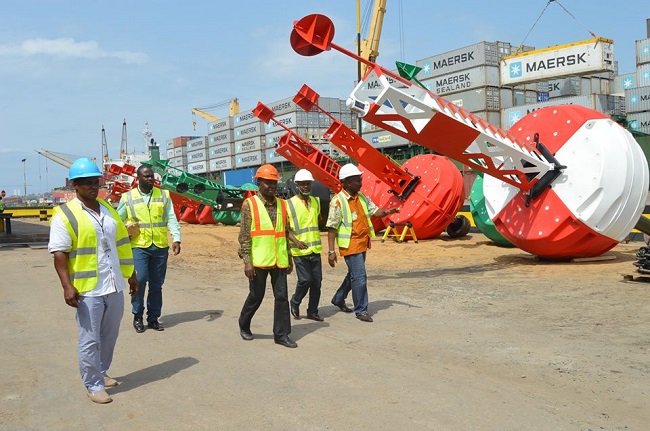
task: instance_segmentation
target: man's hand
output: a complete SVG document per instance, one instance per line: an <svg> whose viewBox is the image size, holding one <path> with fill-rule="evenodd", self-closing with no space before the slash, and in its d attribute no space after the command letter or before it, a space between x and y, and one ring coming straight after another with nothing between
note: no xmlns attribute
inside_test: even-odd
<svg viewBox="0 0 650 431"><path fill-rule="evenodd" d="M333 254L328 254L328 262L331 267L335 267L335 266L337 262L337 257L336 253L331 253Z"/></svg>
<svg viewBox="0 0 650 431"><path fill-rule="evenodd" d="M173 255L178 255L181 251L181 243L179 242L173 242L172 245L172 251Z"/></svg>
<svg viewBox="0 0 650 431"><path fill-rule="evenodd" d="M301 241L297 240L298 241L294 243L299 249L303 250L308 248L308 245L305 243Z"/></svg>
<svg viewBox="0 0 650 431"><path fill-rule="evenodd" d="M139 283L137 279L137 273L135 270L129 279L128 278L129 289L129 293L132 297L136 295L138 293L139 287Z"/></svg>
<svg viewBox="0 0 650 431"><path fill-rule="evenodd" d="M255 270L252 264L250 263L245 263L244 272L247 278L251 280L253 280L255 276Z"/></svg>
<svg viewBox="0 0 650 431"><path fill-rule="evenodd" d="M78 307L78 300L79 294L77 290L71 285L68 285L63 287L64 295L64 299L67 305L76 308Z"/></svg>
<svg viewBox="0 0 650 431"><path fill-rule="evenodd" d="M289 259L289 265L287 269L287 274L291 274L293 270L293 261L291 257Z"/></svg>

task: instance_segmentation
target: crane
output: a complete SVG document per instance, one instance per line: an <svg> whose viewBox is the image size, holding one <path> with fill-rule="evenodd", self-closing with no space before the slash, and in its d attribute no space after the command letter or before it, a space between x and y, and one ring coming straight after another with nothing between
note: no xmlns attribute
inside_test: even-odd
<svg viewBox="0 0 650 431"><path fill-rule="evenodd" d="M190 108L193 116L193 130L196 130L196 114L210 122L218 121L220 118L204 111L211 110L225 106L227 104L229 104L229 116L233 116L239 113L239 102L237 98L226 100L215 104L198 108Z"/></svg>
<svg viewBox="0 0 650 431"><path fill-rule="evenodd" d="M67 169L70 167L73 161L59 154L45 149L39 150L33 150L38 154L62 166Z"/></svg>
<svg viewBox="0 0 650 431"><path fill-rule="evenodd" d="M371 18L367 39L361 40L358 48L360 57L367 59L374 63L379 53L379 45L383 23L384 16L386 11L387 0L375 0L373 6ZM361 77L365 76L369 68L368 64L362 63L361 66Z"/></svg>
<svg viewBox="0 0 650 431"><path fill-rule="evenodd" d="M120 159L124 159L127 154L128 154L127 137L126 121L124 118L122 128L122 134L120 150Z"/></svg>
<svg viewBox="0 0 650 431"><path fill-rule="evenodd" d="M102 139L102 150L103 170L106 171L107 169L107 165L110 159L108 152L107 140L106 139L106 134L104 126L102 125L101 133Z"/></svg>

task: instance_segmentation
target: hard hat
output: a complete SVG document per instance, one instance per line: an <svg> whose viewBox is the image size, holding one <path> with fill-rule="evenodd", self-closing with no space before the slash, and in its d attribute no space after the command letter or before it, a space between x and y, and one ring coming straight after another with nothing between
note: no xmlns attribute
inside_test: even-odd
<svg viewBox="0 0 650 431"><path fill-rule="evenodd" d="M70 167L69 172L69 179L72 180L80 178L99 177L103 176L101 172L97 166L91 159L87 158L81 158L74 161Z"/></svg>
<svg viewBox="0 0 650 431"><path fill-rule="evenodd" d="M278 181L280 180L277 169L273 166L269 164L266 164L259 167L254 177L254 178L259 179L264 179Z"/></svg>
<svg viewBox="0 0 650 431"><path fill-rule="evenodd" d="M349 177L354 176L359 176L363 174L363 172L359 170L356 166L350 163L348 163L340 168L339 173L339 179L342 180Z"/></svg>
<svg viewBox="0 0 650 431"><path fill-rule="evenodd" d="M314 181L314 179L310 171L309 171L305 169L301 169L295 174L294 181L294 182L305 181Z"/></svg>

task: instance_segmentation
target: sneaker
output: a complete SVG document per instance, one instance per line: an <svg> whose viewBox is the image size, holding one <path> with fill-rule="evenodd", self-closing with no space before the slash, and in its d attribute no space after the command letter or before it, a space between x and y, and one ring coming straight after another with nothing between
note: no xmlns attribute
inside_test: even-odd
<svg viewBox="0 0 650 431"><path fill-rule="evenodd" d="M106 404L112 402L112 399L108 393L104 390L101 390L93 392L88 392L87 394L88 396L93 402L101 404Z"/></svg>
<svg viewBox="0 0 650 431"><path fill-rule="evenodd" d="M104 379L104 384L106 388L110 388L113 387L118 386L119 382L118 384L117 380L116 380L109 376L105 376Z"/></svg>

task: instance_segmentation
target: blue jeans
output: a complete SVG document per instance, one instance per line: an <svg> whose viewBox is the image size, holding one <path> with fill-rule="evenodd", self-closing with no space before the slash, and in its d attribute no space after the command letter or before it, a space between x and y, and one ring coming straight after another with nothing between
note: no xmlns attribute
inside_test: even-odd
<svg viewBox="0 0 650 431"><path fill-rule="evenodd" d="M308 315L318 314L318 307L321 295L322 273L322 268L321 255L316 253L305 256L297 256L293 257L296 275L298 280L294 294L291 299L292 304L299 306L309 291L309 298L307 312Z"/></svg>
<svg viewBox="0 0 650 431"><path fill-rule="evenodd" d="M144 310L144 294L148 283L147 308L147 321L152 322L158 319L161 315L162 303L162 287L165 279L169 249L168 247L163 248L159 248L152 244L149 248L133 248L134 265L137 272L137 279L139 283L139 287L138 294L131 298L132 312L136 317L142 317Z"/></svg>
<svg viewBox="0 0 650 431"><path fill-rule="evenodd" d="M348 272L340 287L336 292L332 300L335 304L343 303L347 297L348 293L352 290L352 295L354 307L354 311L356 315L367 312L368 304L367 278L365 264L366 252L345 256L343 256L348 267Z"/></svg>

